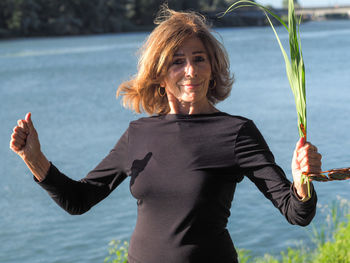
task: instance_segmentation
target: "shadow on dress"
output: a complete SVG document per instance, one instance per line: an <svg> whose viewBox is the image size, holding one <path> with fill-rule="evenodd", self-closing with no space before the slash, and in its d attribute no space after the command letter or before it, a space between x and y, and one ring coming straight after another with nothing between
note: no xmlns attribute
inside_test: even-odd
<svg viewBox="0 0 350 263"><path fill-rule="evenodd" d="M131 175L130 173L131 179L130 184L133 185L135 180L139 174L141 172L142 172L147 165L149 161L152 156L152 153L150 152L148 152L144 158L140 160L134 160L132 164L131 171Z"/></svg>

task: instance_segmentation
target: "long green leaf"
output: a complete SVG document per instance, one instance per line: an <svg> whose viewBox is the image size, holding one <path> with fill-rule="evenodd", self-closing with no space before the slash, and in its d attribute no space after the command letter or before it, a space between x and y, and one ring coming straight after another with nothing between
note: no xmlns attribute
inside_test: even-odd
<svg viewBox="0 0 350 263"><path fill-rule="evenodd" d="M298 120L298 129L300 137L306 137L307 122L306 113L306 101L305 78L305 68L302 55L299 26L300 26L301 18L297 21L294 8L294 0L289 0L288 5L288 27L285 23L279 16L264 6L249 0L241 0L234 3L226 10L222 16L239 8L244 7L259 7L264 13L275 35L285 61L286 72L289 83L294 96ZM273 17L285 27L289 35L290 60L282 44L269 15ZM310 187L308 178L306 175L302 174L301 178L303 183L307 182L308 188L308 194L310 197Z"/></svg>
<svg viewBox="0 0 350 263"><path fill-rule="evenodd" d="M252 1L248 0L239 0L231 5L220 17L222 17L228 13L233 11L239 8L244 7L254 7L254 6L258 7L264 11L272 16L282 24L287 30L287 31L289 30L287 25L285 23L279 16L274 13L269 9L262 5Z"/></svg>
<svg viewBox="0 0 350 263"><path fill-rule="evenodd" d="M295 100L298 119L298 128L300 137L306 137L306 130L307 126L306 115L306 102L305 79L305 69L301 49L299 27L301 20L297 21L295 14L293 0L289 0L288 9L288 27L285 23L279 16L264 6L255 2L248 0L241 0L234 3L226 10L222 16L239 8L244 7L258 7L263 11L276 37L284 58L286 67L286 72ZM273 17L285 27L289 35L290 60L280 40L269 15Z"/></svg>

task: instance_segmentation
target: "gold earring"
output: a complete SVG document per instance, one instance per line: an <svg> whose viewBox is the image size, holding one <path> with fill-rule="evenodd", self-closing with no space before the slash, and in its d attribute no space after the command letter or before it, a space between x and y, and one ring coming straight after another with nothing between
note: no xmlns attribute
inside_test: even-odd
<svg viewBox="0 0 350 263"><path fill-rule="evenodd" d="M210 88L212 90L216 88L216 80L214 79L213 78L212 83L213 83Z"/></svg>
<svg viewBox="0 0 350 263"><path fill-rule="evenodd" d="M160 97L164 97L166 93L165 88L160 86L158 86L157 92L158 90L158 94Z"/></svg>

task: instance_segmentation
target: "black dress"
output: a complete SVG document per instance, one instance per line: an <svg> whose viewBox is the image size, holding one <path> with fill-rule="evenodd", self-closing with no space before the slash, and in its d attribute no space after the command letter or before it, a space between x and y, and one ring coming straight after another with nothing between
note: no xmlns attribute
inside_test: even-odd
<svg viewBox="0 0 350 263"><path fill-rule="evenodd" d="M246 175L259 189L275 205L291 224L308 225L315 214L317 198L314 191L310 200L302 203L293 192L291 184L280 167L275 164L274 158L262 136L252 121L242 117L232 116L222 112L213 114L183 115L167 115L144 118L131 122L129 127L109 154L101 163L82 180L74 181L59 172L55 166L51 165L48 175L40 184L61 207L72 214L82 214L110 194L125 178L130 177L130 187L132 195L137 199L138 209L137 224L130 240L129 255L129 263L180 263L213 262L228 263L237 262L237 255L226 227L236 185Z"/></svg>

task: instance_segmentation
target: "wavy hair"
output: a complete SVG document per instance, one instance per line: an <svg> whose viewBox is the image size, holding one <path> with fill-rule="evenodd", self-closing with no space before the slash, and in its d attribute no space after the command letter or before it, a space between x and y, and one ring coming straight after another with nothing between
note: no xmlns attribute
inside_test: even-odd
<svg viewBox="0 0 350 263"><path fill-rule="evenodd" d="M130 80L122 83L118 88L117 93L117 97L122 96L123 105L133 110L138 113L144 111L149 114L166 114L170 111L167 96L160 96L158 90L161 82L165 76L175 53L185 40L192 37L198 37L203 43L206 48L210 62L213 80L210 83L207 95L208 100L213 104L223 100L229 96L234 79L229 70L230 67L227 53L223 45L212 35L211 30L204 16L194 12L180 12L169 9L166 5L163 5L155 20L156 27L151 33L139 51L141 55L138 62L138 73Z"/></svg>

